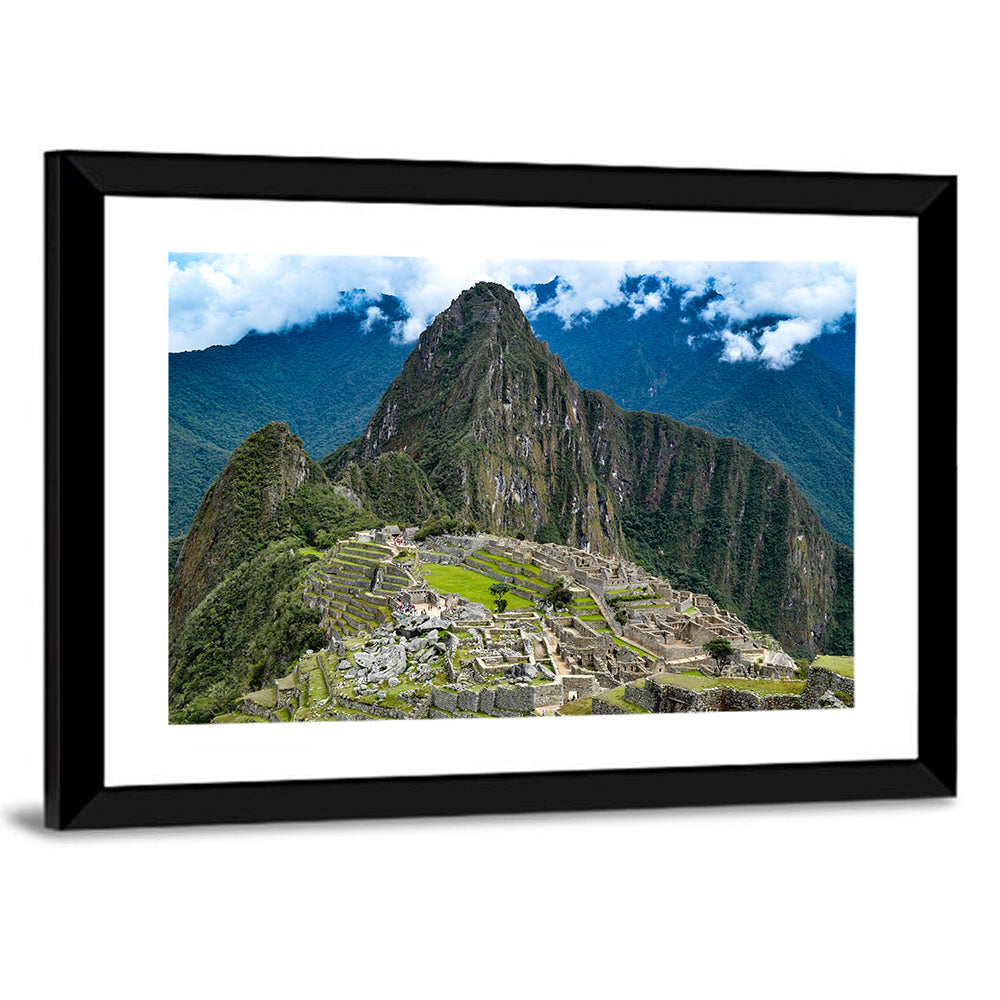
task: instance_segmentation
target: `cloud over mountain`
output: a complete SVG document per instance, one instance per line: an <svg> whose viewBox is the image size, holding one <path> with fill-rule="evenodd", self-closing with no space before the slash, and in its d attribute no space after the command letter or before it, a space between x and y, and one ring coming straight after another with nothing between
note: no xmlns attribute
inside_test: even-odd
<svg viewBox="0 0 1000 1000"><path fill-rule="evenodd" d="M732 363L757 361L777 370L795 362L797 349L856 309L856 285L853 265L827 262L687 262L470 259L466 256L419 258L212 254L174 254L169 260L170 350L177 351L233 343L253 328L266 333L308 321L318 314L357 310L366 329L382 317L375 303L384 293L401 299L408 315L394 324L393 339L409 344L453 298L456 290L487 279L516 289L519 304L529 319L544 313L555 315L567 329L613 307L627 306L634 319L661 310L672 297L709 327L700 334L721 341L720 360ZM553 284L544 299L532 286Z"/></svg>

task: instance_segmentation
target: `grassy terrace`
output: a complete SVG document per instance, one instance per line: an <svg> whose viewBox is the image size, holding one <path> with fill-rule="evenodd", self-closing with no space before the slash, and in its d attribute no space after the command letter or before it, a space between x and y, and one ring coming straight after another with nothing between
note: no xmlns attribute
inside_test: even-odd
<svg viewBox="0 0 1000 1000"><path fill-rule="evenodd" d="M495 581L464 566L430 564L424 567L423 574L429 585L435 590L445 593L457 593L473 601L484 604L489 609L493 608L494 595L490 593L489 588ZM508 610L529 609L533 607L532 603L508 591L504 596L508 603Z"/></svg>
<svg viewBox="0 0 1000 1000"><path fill-rule="evenodd" d="M511 571L523 576L532 576L537 577L538 573L538 568L532 565L528 564L519 563L502 556L487 552L486 550L477 550L474 554L475 557L485 561L491 561L501 565L505 568L511 566Z"/></svg>
<svg viewBox="0 0 1000 1000"><path fill-rule="evenodd" d="M623 696L624 686L603 692L595 697L599 700L606 702L624 710L631 714L651 714L647 709L624 700Z"/></svg>
<svg viewBox="0 0 1000 1000"><path fill-rule="evenodd" d="M841 656L821 655L815 659L811 665L820 668L832 671L845 677L854 678L854 656Z"/></svg>
<svg viewBox="0 0 1000 1000"><path fill-rule="evenodd" d="M577 699L568 703L557 710L556 714L560 716L579 716L592 714L592 697Z"/></svg>
<svg viewBox="0 0 1000 1000"><path fill-rule="evenodd" d="M655 676L653 680L662 684L669 684L693 691L700 691L717 687L728 687L751 691L761 696L772 694L801 694L805 686L805 681L790 681L759 679L707 677L703 675L689 673L679 674L663 673Z"/></svg>
<svg viewBox="0 0 1000 1000"><path fill-rule="evenodd" d="M511 578L524 589L531 590L536 590L543 585L537 576L515 571L515 567L511 565L503 565L490 561L476 553L470 557L471 563L466 563L474 569L477 562L485 570L498 573L507 578Z"/></svg>

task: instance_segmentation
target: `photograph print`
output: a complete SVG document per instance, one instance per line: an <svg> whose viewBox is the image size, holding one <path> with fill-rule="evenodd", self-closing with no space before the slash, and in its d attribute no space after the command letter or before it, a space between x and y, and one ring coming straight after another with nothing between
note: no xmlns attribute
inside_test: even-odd
<svg viewBox="0 0 1000 1000"><path fill-rule="evenodd" d="M481 260L176 252L169 255L169 722L176 724L382 721L784 710L844 710L854 708L853 590L855 267L849 262L536 260Z"/></svg>

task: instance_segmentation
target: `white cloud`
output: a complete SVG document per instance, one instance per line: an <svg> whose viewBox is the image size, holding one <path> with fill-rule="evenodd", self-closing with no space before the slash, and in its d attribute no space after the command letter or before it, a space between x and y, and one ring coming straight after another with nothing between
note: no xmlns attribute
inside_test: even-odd
<svg viewBox="0 0 1000 1000"><path fill-rule="evenodd" d="M797 360L798 353L797 349L819 336L822 331L822 325L819 321L799 318L778 321L775 326L765 329L758 334L758 341L760 346L759 357L770 369L779 370L787 367Z"/></svg>
<svg viewBox="0 0 1000 1000"><path fill-rule="evenodd" d="M530 289L519 289L515 289L515 296L522 311L526 314L532 311L537 305L537 293Z"/></svg>
<svg viewBox="0 0 1000 1000"><path fill-rule="evenodd" d="M172 253L168 271L170 346L171 351L199 349L215 344L231 344L252 329L268 333L311 320L317 314L371 305L383 294L395 295L404 302L410 318L396 324L395 335L404 342L415 341L423 329L462 291L480 280L492 280L507 285L549 282L557 273L547 261L494 261L462 258L448 259L265 256ZM605 293L613 292L617 280L606 263L574 273L594 309L603 308ZM354 289L365 290L360 298L341 295ZM587 287L590 274L600 275L600 283ZM575 305L579 292L569 296Z"/></svg>
<svg viewBox="0 0 1000 1000"><path fill-rule="evenodd" d="M703 272L696 279L689 264L685 269L691 297L703 294L711 287L719 297L708 304L702 313L702 318L709 322L720 319L732 322L746 322L764 314L777 314L817 321L821 324L835 322L846 313L853 312L856 306L856 281L843 265L832 263L747 262L701 265Z"/></svg>
<svg viewBox="0 0 1000 1000"><path fill-rule="evenodd" d="M777 369L795 362L799 348L856 307L854 265L847 263L583 261L469 259L462 256L432 258L376 258L198 254L173 254L169 264L170 350L185 350L235 342L251 328L267 333L311 320L316 314L353 308L363 312L363 329L387 318L376 303L382 294L394 295L403 301L409 317L394 324L392 335L397 341L410 344L461 291L482 279L520 287L515 295L529 319L544 313L555 315L568 328L612 306L627 306L634 319L662 309L671 296L679 296L682 311L711 290L717 296L700 311L700 318L716 327L713 336L723 342L722 361L761 362ZM558 276L555 295L542 303L528 286L550 282ZM626 293L624 278L641 274L660 279ZM754 320L771 314L792 318L754 329Z"/></svg>
<svg viewBox="0 0 1000 1000"><path fill-rule="evenodd" d="M365 311L365 319L362 324L362 329L366 332L370 332L376 322L384 322L388 320L388 316L377 306L371 305Z"/></svg>
<svg viewBox="0 0 1000 1000"><path fill-rule="evenodd" d="M644 293L638 292L628 298L628 305L632 312L634 320L649 312L662 309L667 295L662 285L657 291Z"/></svg>
<svg viewBox="0 0 1000 1000"><path fill-rule="evenodd" d="M760 351L749 339L746 335L734 333L730 331L723 331L721 338L724 344L721 360L732 363L743 361L754 361L760 356Z"/></svg>

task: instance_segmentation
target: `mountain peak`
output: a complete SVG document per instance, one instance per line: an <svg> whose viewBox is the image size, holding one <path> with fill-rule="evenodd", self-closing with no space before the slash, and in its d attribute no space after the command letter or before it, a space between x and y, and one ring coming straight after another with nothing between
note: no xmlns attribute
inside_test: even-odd
<svg viewBox="0 0 1000 1000"><path fill-rule="evenodd" d="M223 576L257 546L273 534L276 523L287 521L286 500L308 482L317 482L329 486L322 471L306 452L302 441L285 423L274 421L253 432L233 451L219 476L209 489L195 515L177 563L170 598L172 622L178 623Z"/></svg>
<svg viewBox="0 0 1000 1000"><path fill-rule="evenodd" d="M425 330L399 375L388 388L361 438L345 447L326 468L335 476L352 459L364 466L387 452L403 452L421 467L434 490L471 521L513 534L536 536L548 524L553 540L566 540L594 551L617 553L622 549L622 536L605 491L598 489L588 446L582 435L580 391L561 363L534 334L511 289L485 280L462 292Z"/></svg>
<svg viewBox="0 0 1000 1000"><path fill-rule="evenodd" d="M442 348L451 355L456 352L466 355L466 349L488 340L507 342L512 340L537 341L522 311L513 292L502 285L492 282L482 281L460 293L447 308L437 315L431 324L420 336L418 349L426 367L430 368L438 351Z"/></svg>

